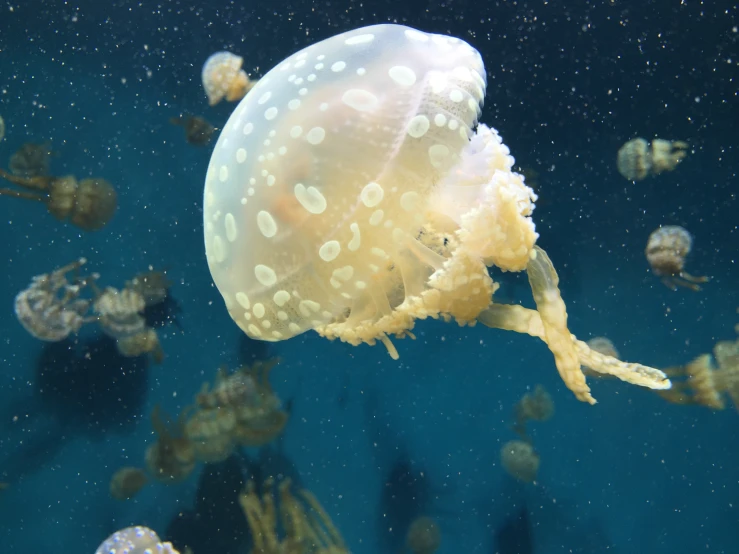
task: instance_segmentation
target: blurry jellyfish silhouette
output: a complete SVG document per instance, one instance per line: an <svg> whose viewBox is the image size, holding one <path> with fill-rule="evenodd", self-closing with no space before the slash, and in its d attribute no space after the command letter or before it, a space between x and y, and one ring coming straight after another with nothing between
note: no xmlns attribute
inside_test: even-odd
<svg viewBox="0 0 739 554"><path fill-rule="evenodd" d="M696 291L700 290L698 284L707 282L710 277L703 276L699 277L693 276L684 271L685 260L692 248L693 237L687 230L679 226L663 226L651 233L649 237L645 252L649 264L654 274L660 277L663 283L674 291L680 286Z"/></svg>
<svg viewBox="0 0 739 554"><path fill-rule="evenodd" d="M501 448L500 456L502 464L506 472L513 477L523 482L528 483L535 481L540 464L540 458L533 446L528 442L520 440L512 440L504 444Z"/></svg>
<svg viewBox="0 0 739 554"><path fill-rule="evenodd" d="M207 121L203 118L198 116L186 115L187 116L173 117L169 120L171 124L183 127L185 135L186 141L190 144L197 146L203 146L209 143L216 129Z"/></svg>
<svg viewBox="0 0 739 554"><path fill-rule="evenodd" d="M56 153L51 150L50 143L48 142L42 144L29 142L24 144L10 157L9 164L9 169L14 176L31 178L45 176L49 175L50 167L50 157Z"/></svg>
<svg viewBox="0 0 739 554"><path fill-rule="evenodd" d="M665 372L676 380L672 389L668 391L659 391L660 396L675 404L695 404L702 405L715 410L723 410L726 405L724 394L729 395L735 407L739 411L739 340L727 340L716 343L713 350L713 358L708 354L702 354L684 366L666 368Z"/></svg>
<svg viewBox="0 0 739 554"><path fill-rule="evenodd" d="M598 336L588 340L587 343L592 350L617 359L621 358L620 354L618 350L610 339L602 336Z"/></svg>
<svg viewBox="0 0 739 554"><path fill-rule="evenodd" d="M0 115L0 141L2 141L3 140L5 136L5 132L6 128L4 119Z"/></svg>
<svg viewBox="0 0 739 554"><path fill-rule="evenodd" d="M515 419L512 428L523 440L529 440L526 426L529 421L548 421L554 414L555 409L553 400L551 396L543 386L539 384L535 388L533 392L527 392L517 403L514 408L514 413Z"/></svg>
<svg viewBox="0 0 739 554"><path fill-rule="evenodd" d="M548 255L534 244L538 237L531 218L537 196L512 169L515 161L495 130L477 122L486 87L486 72L479 52L462 40L390 24L354 29L303 49L272 69L235 109L218 140L205 179L203 221L207 263L232 318L249 337L267 341L283 341L310 330L354 345L382 343L394 359L400 357L390 338L411 337L416 320L435 318L470 326L479 321L488 327L530 334L546 342L561 376L579 400L594 403L581 368L581 364L649 388L669 388L669 382L659 370L595 355L567 329L567 312L558 287L559 279ZM504 271L527 271L537 310L492 302L498 286L489 274L488 265Z"/></svg>
<svg viewBox="0 0 739 554"><path fill-rule="evenodd" d="M617 157L617 167L622 176L629 180L636 181L642 180L650 175L656 175L666 171L673 171L678 163L686 157L688 144L683 141L672 141L660 139L654 139L651 144L642 138L636 138L627 142L619 149Z"/></svg>
<svg viewBox="0 0 739 554"><path fill-rule="evenodd" d="M202 69L202 81L210 106L217 105L223 98L231 102L239 100L254 86L255 82L250 80L242 68L243 58L229 52L224 51L212 54L206 61Z"/></svg>
<svg viewBox="0 0 739 554"><path fill-rule="evenodd" d="M0 177L26 190L17 190L6 188L0 189L0 195L42 202L46 205L48 212L60 221L68 221L82 230L93 231L101 229L112 219L117 207L117 193L108 181L98 178L89 178L79 181L72 175L62 177L40 176L22 177L10 174L0 168Z"/></svg>
<svg viewBox="0 0 739 554"><path fill-rule="evenodd" d="M438 524L431 518L424 516L416 518L411 524L406 535L406 548L413 554L433 554L439 549L441 542L441 533Z"/></svg>
<svg viewBox="0 0 739 554"><path fill-rule="evenodd" d="M114 474L109 485L109 491L111 496L117 500L128 500L134 497L148 482L148 477L146 473L143 469L134 467L123 467Z"/></svg>

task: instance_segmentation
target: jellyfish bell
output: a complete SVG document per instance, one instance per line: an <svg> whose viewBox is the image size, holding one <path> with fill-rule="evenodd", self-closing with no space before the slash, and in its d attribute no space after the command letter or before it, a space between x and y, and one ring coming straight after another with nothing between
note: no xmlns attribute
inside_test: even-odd
<svg viewBox="0 0 739 554"><path fill-rule="evenodd" d="M201 74L202 82L211 107L224 99L231 102L241 100L253 85L242 68L243 58L227 51L213 53L204 63Z"/></svg>
<svg viewBox="0 0 739 554"><path fill-rule="evenodd" d="M251 337L267 340L285 339L337 320L349 308L355 319L377 302L387 304L388 285L396 286L393 267L423 226L423 211L433 187L459 159L476 124L485 88L485 72L479 53L459 39L423 33L398 25L378 25L339 35L299 51L265 75L234 112L220 136L209 166L205 190L205 223L206 251L211 271L233 317ZM441 258L427 247L417 244L426 256ZM402 275L406 279L419 279L414 275Z"/></svg>
<svg viewBox="0 0 739 554"><path fill-rule="evenodd" d="M673 225L666 225L657 229L650 234L645 251L646 256L653 273L661 278L663 283L675 291L678 285L696 291L700 290L699 284L707 282L709 278L705 276L694 276L688 273L684 269L686 258L692 249L693 241L692 234L682 227Z"/></svg>
<svg viewBox="0 0 739 554"><path fill-rule="evenodd" d="M424 33L408 27L389 24L355 29L305 48L270 70L238 105L221 132L206 175L204 195L204 233L207 263L231 317L249 337L270 341L286 340L309 330L356 345L382 342L395 359L399 356L388 336L409 337L416 320L430 317L513 330L537 336L549 345L561 375L579 398L592 403L579 360L634 383L658 387L670 386L663 374L653 369L590 356L590 349L568 332L566 308L559 294L557 274L545 252L535 246L538 236L531 218L537 196L512 169L515 161L495 130L478 123L486 87L486 72L479 52L458 38ZM504 271L527 271L538 310L492 303L496 287L488 272L490 264Z"/></svg>

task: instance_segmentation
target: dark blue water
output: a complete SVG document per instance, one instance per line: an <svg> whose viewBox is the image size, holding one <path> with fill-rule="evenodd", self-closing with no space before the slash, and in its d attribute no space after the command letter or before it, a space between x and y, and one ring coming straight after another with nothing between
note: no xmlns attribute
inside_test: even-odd
<svg viewBox="0 0 739 554"><path fill-rule="evenodd" d="M572 331L580 337L608 336L626 358L659 367L686 363L721 340L733 339L739 301L738 191L739 54L737 5L727 2L469 2L334 2L320 3L70 2L31 1L0 4L0 112L8 128L0 147L0 165L25 141L52 142L52 173L103 176L119 190L119 213L103 231L85 234L48 216L41 205L0 197L0 255L6 267L0 298L0 448L0 535L4 549L13 552L91 553L109 533L135 523L149 526L168 538L172 521L200 500L197 533L212 552L234 552L245 525L233 512L244 460L199 470L178 486L151 485L132 501L120 503L108 497L109 478L122 465L141 465L147 444L154 440L149 417L155 403L176 415L222 363L234 366L255 356L281 356L272 380L283 401L292 400L292 416L280 445L283 464L293 463L304 485L319 498L355 553L400 552L408 514L425 513L437 518L444 538L440 552L563 552L739 553L739 478L736 410L671 405L648 391L608 380L593 383L596 407L577 402L558 377L549 350L535 338L427 321L416 327L417 340L395 341L402 358L394 363L382 348L329 343L312 334L269 346L247 342L230 319L210 278L203 250L201 200L210 149L190 147L168 119L183 112L199 114L221 127L235 105L208 107L200 82L200 66L211 52L226 49L242 54L248 71L261 75L298 49L339 32L374 23L395 22L464 38L482 53L488 72L488 89L482 121L498 129L520 165L537 170L541 202L534 215L541 240L559 270ZM64 355L28 335L13 317L13 299L30 278L85 255L105 283L118 285L146 267L167 268L174 283L171 293L181 304L180 327L168 326L160 335L167 357L162 365L105 358L75 373L60 362ZM538 382L551 392L557 407L554 419L531 427L542 462L536 485L516 484L499 465L499 446L515 437L509 427L515 402ZM668 290L650 273L643 252L648 234L661 224L683 225L696 239L687 269L714 277L701 293ZM676 170L635 184L616 172L616 150L634 136L687 140L691 154ZM508 278L505 292L532 305L524 277Z"/></svg>

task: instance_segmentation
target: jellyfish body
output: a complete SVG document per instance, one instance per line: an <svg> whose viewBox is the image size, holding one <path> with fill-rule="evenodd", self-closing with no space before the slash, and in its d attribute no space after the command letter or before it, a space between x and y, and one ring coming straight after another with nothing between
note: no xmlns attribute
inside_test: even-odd
<svg viewBox="0 0 739 554"><path fill-rule="evenodd" d="M210 106L217 104L222 100L233 101L241 100L253 85L242 68L243 58L229 52L224 51L212 54L204 63L201 74L202 81Z"/></svg>
<svg viewBox="0 0 739 554"><path fill-rule="evenodd" d="M580 363L630 382L656 388L669 387L669 382L660 371L595 355L570 333L554 267L544 252L534 246L538 236L531 218L537 196L512 169L515 161L495 130L477 123L486 89L486 72L478 51L461 39L425 33L399 25L375 25L337 35L294 54L265 75L237 107L219 136L206 176L204 195L204 233L207 263L232 318L250 338L272 341L288 339L309 330L353 344L382 342L394 358L399 357L388 336L409 337L416 320L432 317L473 325L479 320L487 326L531 334L548 343L562 378L581 400L592 402ZM507 271L527 271L538 310L495 304L491 298L498 286L489 276L488 265Z"/></svg>
<svg viewBox="0 0 739 554"><path fill-rule="evenodd" d="M4 140L6 126L4 120L1 115L0 117L0 141Z"/></svg>
<svg viewBox="0 0 739 554"><path fill-rule="evenodd" d="M654 274L660 277L665 285L674 290L679 286L685 287L695 291L700 290L698 283L708 282L708 277L695 277L684 271L685 260L692 248L692 236L687 230L679 226L663 226L653 232L649 238L645 253L650 266Z"/></svg>
<svg viewBox="0 0 739 554"><path fill-rule="evenodd" d="M91 303L87 300L79 298L81 291L97 276L83 277L78 276L79 268L86 263L85 258L56 269L52 273L35 276L28 288L20 292L15 299L15 314L21 324L33 336L41 340L52 342L60 341L77 332L90 318L88 311ZM72 279L67 278L68 273L73 273Z"/></svg>
<svg viewBox="0 0 739 554"><path fill-rule="evenodd" d="M436 265L444 264L442 256L417 240L426 222L423 216L433 185L449 173L468 144L485 93L485 73L480 55L465 42L394 25L378 25L339 35L300 51L269 72L235 110L218 140L206 178L204 219L207 258L213 276L234 320L253 338L278 341L338 320L350 309L352 321L359 322L389 313L404 282L418 293L431 272L419 271L408 257L427 257ZM472 187L467 196L478 194L479 188Z"/></svg>
<svg viewBox="0 0 739 554"><path fill-rule="evenodd" d="M683 141L672 141L661 139L655 139L650 143L642 138L635 138L625 143L619 150L617 156L617 167L622 176L629 180L636 181L645 179L648 175L657 175L665 171L672 171L686 157L688 144Z"/></svg>

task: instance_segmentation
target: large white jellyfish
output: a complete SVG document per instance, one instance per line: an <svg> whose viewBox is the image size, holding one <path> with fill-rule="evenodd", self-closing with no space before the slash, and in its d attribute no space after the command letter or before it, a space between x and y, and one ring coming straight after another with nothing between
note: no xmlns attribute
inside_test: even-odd
<svg viewBox="0 0 739 554"><path fill-rule="evenodd" d="M399 356L389 337L410 336L416 319L431 317L526 332L545 340L554 354L558 371L580 399L593 402L580 367L581 363L639 384L663 388L670 385L662 373L643 366L595 358L587 346L568 333L566 308L559 294L557 274L545 253L534 246L537 236L531 217L536 195L512 169L514 160L496 131L477 123L486 88L486 73L480 54L464 41L396 25L378 25L347 32L305 48L269 71L239 104L220 135L206 175L204 218L206 254L211 273L232 318L251 338L274 341L287 339L309 330L353 344L383 342L393 357ZM494 304L492 296L498 286L487 273L491 264L505 271L528 271L538 310Z"/></svg>

